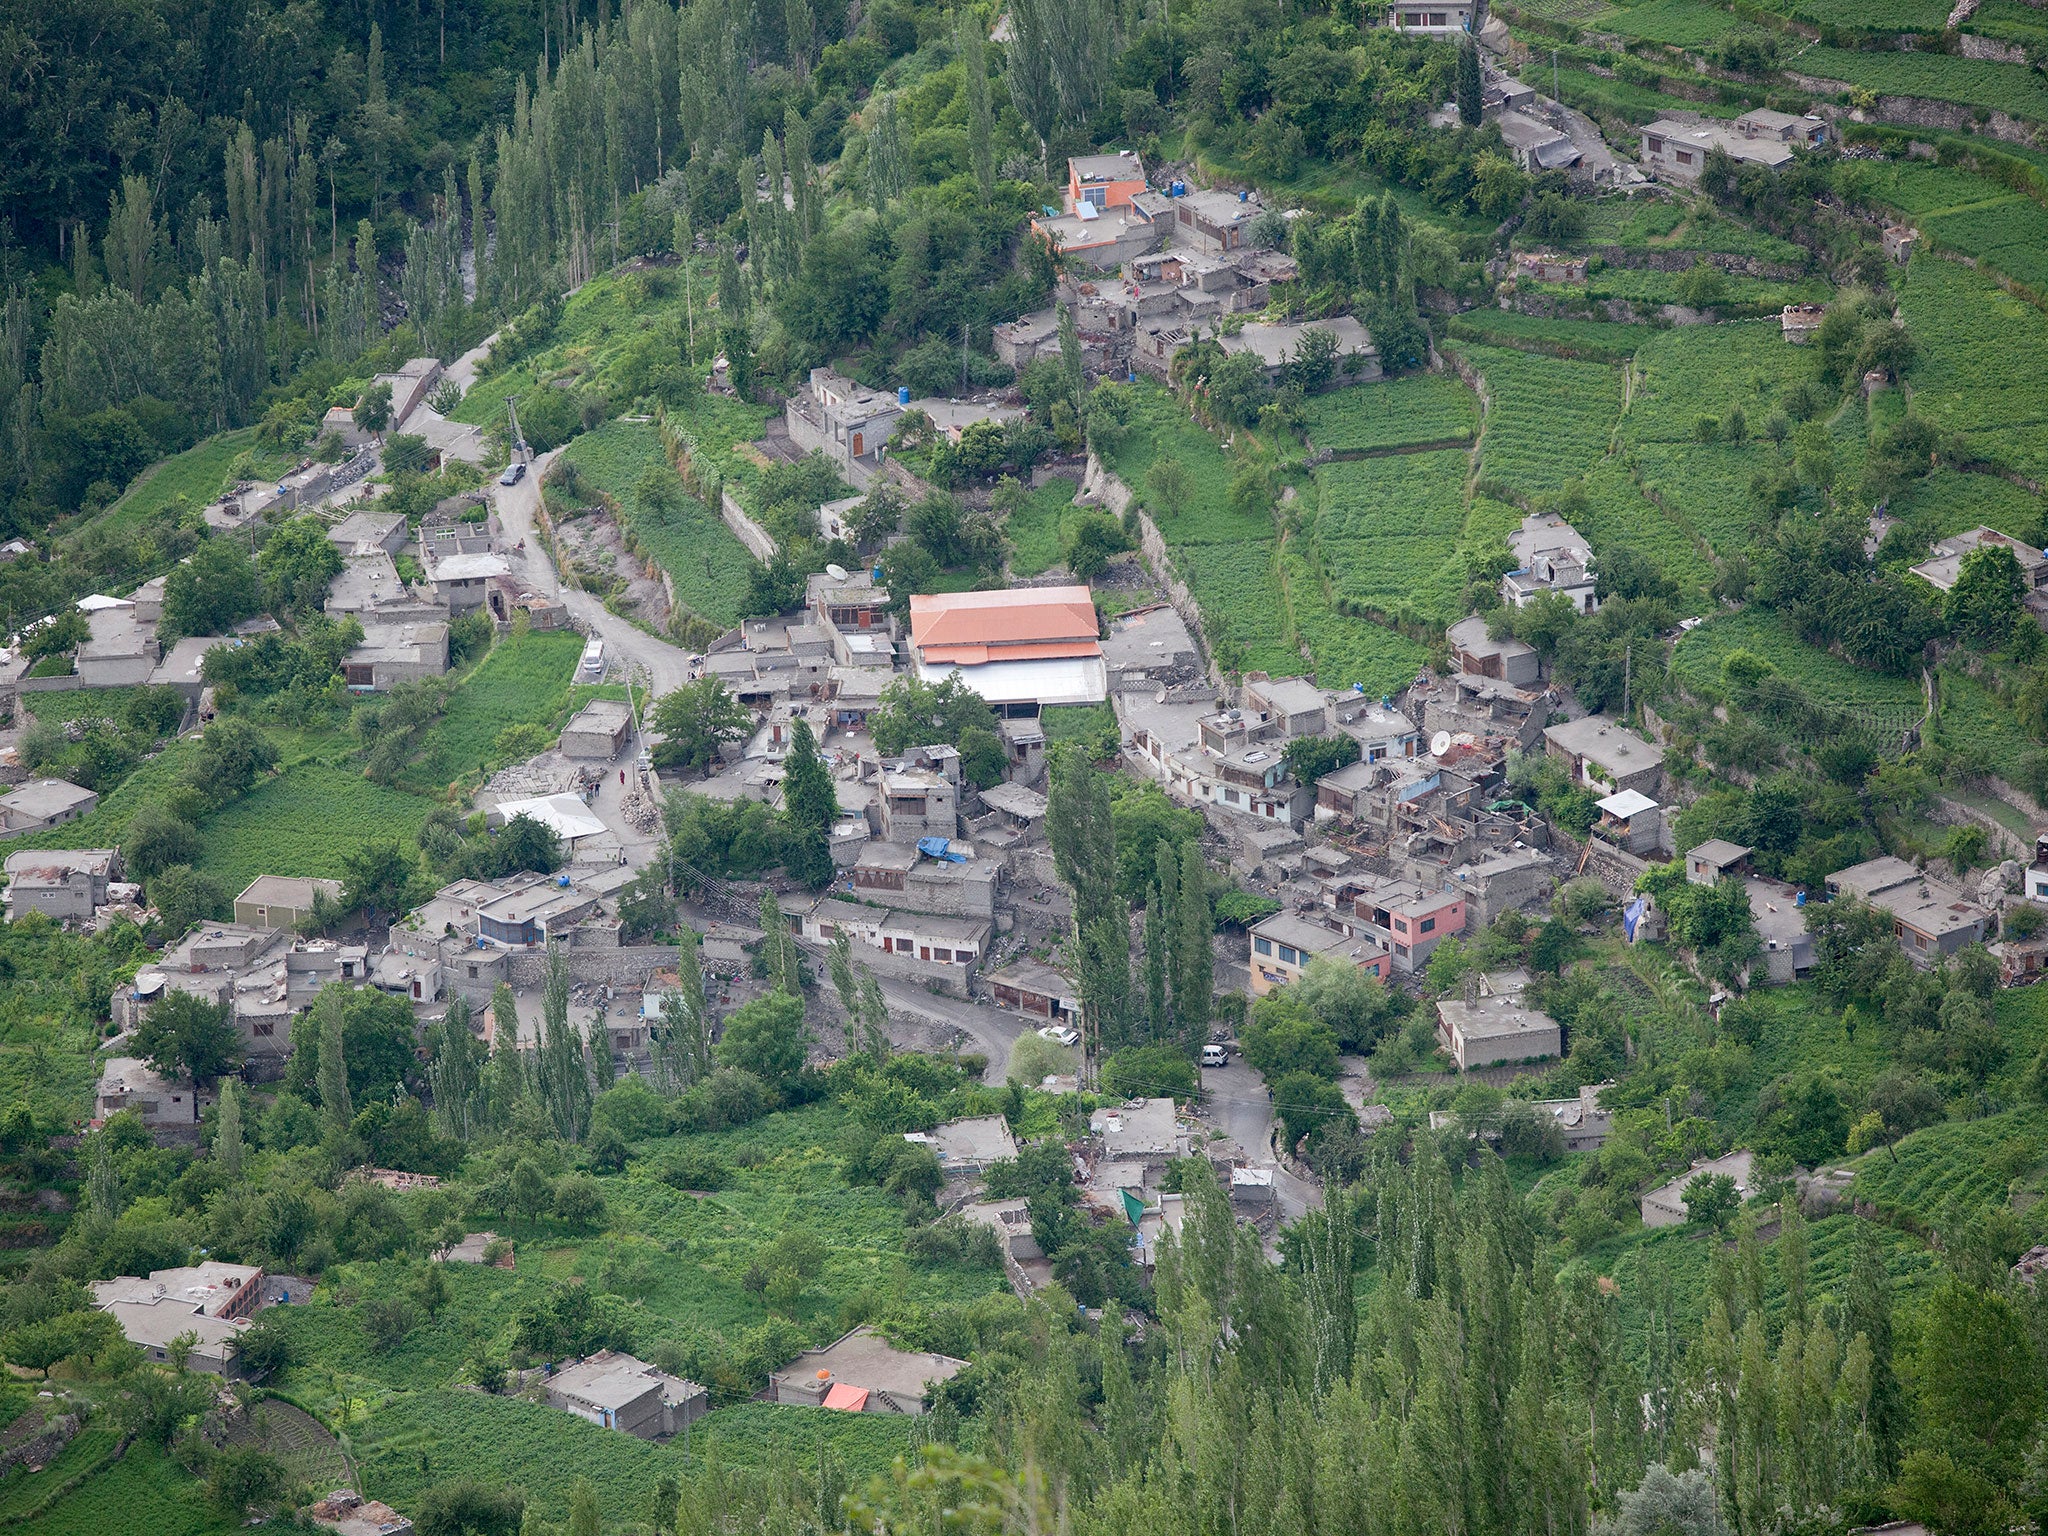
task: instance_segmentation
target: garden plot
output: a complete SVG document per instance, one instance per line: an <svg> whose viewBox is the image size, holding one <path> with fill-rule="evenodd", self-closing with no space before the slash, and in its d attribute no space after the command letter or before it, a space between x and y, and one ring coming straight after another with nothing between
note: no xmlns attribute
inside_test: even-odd
<svg viewBox="0 0 2048 1536"><path fill-rule="evenodd" d="M1336 595L1372 610L1430 624L1449 623L1459 616L1464 567L1457 551L1467 518L1463 492L1469 456L1455 449L1328 464L1317 471L1319 505L1314 539Z"/></svg>
<svg viewBox="0 0 2048 1536"><path fill-rule="evenodd" d="M2027 65L1970 59L1937 52L1863 51L1822 46L1799 54L1795 66L1801 74L1860 86L1884 95L1919 97L1983 108L2035 121L2048 121L2048 83ZM1861 15L1868 13L1858 0L1846 0ZM1928 16L1939 11L1939 0L1929 0ZM1936 20L1933 30L1939 30L1946 15ZM1851 24L1868 27L1867 20Z"/></svg>
<svg viewBox="0 0 2048 1536"><path fill-rule="evenodd" d="M1945 431L1961 433L1984 456L2034 479L2048 478L2048 346L2048 316L1998 287L1992 280L1955 262L1920 254L1914 258L1903 284L1900 307L1921 354L1909 380L1915 410Z"/></svg>
<svg viewBox="0 0 2048 1536"><path fill-rule="evenodd" d="M1481 477L1526 495L1553 492L1584 473L1605 454L1621 406L1622 388L1620 371L1610 366L1476 345L1463 349L1467 360L1483 377L1489 408L1481 443Z"/></svg>
<svg viewBox="0 0 2048 1536"><path fill-rule="evenodd" d="M1688 607L1699 605L1715 574L1712 562L1700 548L1694 533L1673 510L1648 501L1618 461L1606 460L1591 467L1583 479L1585 506L1570 513L1573 524L1587 539L1596 557L1627 548L1648 558L1681 589L1681 601Z"/></svg>
<svg viewBox="0 0 2048 1536"><path fill-rule="evenodd" d="M1316 396L1305 407L1308 438L1316 449L1344 454L1407 446L1467 442L1478 429L1479 401L1464 382L1452 374L1426 374L1385 382L1351 386Z"/></svg>
<svg viewBox="0 0 2048 1536"><path fill-rule="evenodd" d="M1671 675L1697 697L1719 701L1727 696L1721 672L1727 656L1740 649L1760 658L1814 700L1832 709L1865 712L1888 720L1916 718L1923 708L1919 679L1894 677L1858 666L1826 650L1807 644L1774 615L1751 608L1714 617L1681 637L1672 654Z"/></svg>

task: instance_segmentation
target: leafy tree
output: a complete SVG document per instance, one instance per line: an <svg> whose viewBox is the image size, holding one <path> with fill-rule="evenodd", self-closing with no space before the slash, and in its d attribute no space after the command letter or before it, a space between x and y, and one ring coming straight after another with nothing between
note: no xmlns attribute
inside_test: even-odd
<svg viewBox="0 0 2048 1536"><path fill-rule="evenodd" d="M1301 784L1312 785L1328 774L1358 761L1361 756L1361 747L1356 739L1346 734L1328 737L1296 737L1287 743L1283 755L1289 770Z"/></svg>
<svg viewBox="0 0 2048 1536"><path fill-rule="evenodd" d="M1255 422L1259 410L1272 397L1262 363L1255 354L1246 351L1227 354L1214 368L1209 377L1208 388L1209 400L1217 418L1228 425L1247 426Z"/></svg>
<svg viewBox="0 0 2048 1536"><path fill-rule="evenodd" d="M418 1536L520 1536L526 1499L519 1489L484 1483L467 1476L459 1480L430 1487L419 1495L413 1525Z"/></svg>
<svg viewBox="0 0 2048 1536"><path fill-rule="evenodd" d="M1284 370L1286 381L1305 394L1313 394L1326 388L1335 380L1339 364L1339 344L1335 333L1324 327L1313 326L1303 332Z"/></svg>
<svg viewBox="0 0 2048 1536"><path fill-rule="evenodd" d="M393 404L391 386L386 383L374 383L366 389L353 408L352 414L354 423L358 430L373 434L381 434L391 425Z"/></svg>
<svg viewBox="0 0 2048 1536"><path fill-rule="evenodd" d="M1106 1058L1101 1069L1101 1081L1105 1091L1124 1098L1170 1095L1184 1101L1194 1099L1200 1091L1197 1071L1185 1052L1169 1044L1129 1045Z"/></svg>
<svg viewBox="0 0 2048 1536"><path fill-rule="evenodd" d="M1271 1082L1275 1114L1279 1118L1288 1147L1299 1147L1305 1142L1316 1142L1331 1134L1355 1128L1356 1118L1341 1091L1329 1078L1315 1072L1292 1071Z"/></svg>
<svg viewBox="0 0 2048 1536"><path fill-rule="evenodd" d="M701 772L709 769L723 743L744 740L752 728L752 714L732 696L719 678L708 674L661 697L654 706L651 725L664 737L652 754L658 767Z"/></svg>
<svg viewBox="0 0 2048 1536"><path fill-rule="evenodd" d="M1339 1073L1339 1045L1334 1031L1289 991L1282 990L1258 999L1239 1037L1245 1058L1270 1084L1289 1074L1305 1074L1330 1081Z"/></svg>
<svg viewBox="0 0 2048 1536"><path fill-rule="evenodd" d="M246 793L261 776L277 768L280 758L276 746L267 735L244 720L223 717L210 724L202 736L198 753L188 776L193 787L212 804L221 805Z"/></svg>
<svg viewBox="0 0 2048 1536"><path fill-rule="evenodd" d="M934 685L907 674L895 678L883 691L867 723L879 751L892 757L922 745L949 744L962 752L962 774L983 789L1001 781L1005 764L987 762L985 749L971 771L966 759L968 748L985 738L1000 747L996 716L985 700L955 674Z"/></svg>
<svg viewBox="0 0 2048 1536"><path fill-rule="evenodd" d="M342 553L327 536L327 527L317 519L302 515L277 526L263 545L258 562L264 601L273 613L313 613L320 609L331 581L342 568Z"/></svg>
<svg viewBox="0 0 2048 1536"><path fill-rule="evenodd" d="M240 1041L232 1019L232 1001L214 1003L184 991L171 991L151 1007L134 1034L134 1049L167 1076L187 1080L204 1088L235 1068L241 1057Z"/></svg>
<svg viewBox="0 0 2048 1536"><path fill-rule="evenodd" d="M746 1002L729 1019L714 1052L719 1065L751 1073L779 1092L789 1087L802 1069L808 1040L802 999L783 990Z"/></svg>
<svg viewBox="0 0 2048 1536"><path fill-rule="evenodd" d="M350 910L360 910L372 916L394 917L406 909L408 894L417 875L417 867L396 840L374 840L347 851L342 860L344 905Z"/></svg>
<svg viewBox="0 0 2048 1536"><path fill-rule="evenodd" d="M91 636L90 624L85 615L74 607L68 607L26 632L20 643L21 654L36 659L68 653L89 640Z"/></svg>
<svg viewBox="0 0 2048 1536"><path fill-rule="evenodd" d="M1102 574L1114 557L1129 550L1133 546L1117 519L1098 509L1084 509L1069 520L1062 541L1062 557L1076 578L1084 582L1091 581Z"/></svg>
<svg viewBox="0 0 2048 1536"><path fill-rule="evenodd" d="M228 908L228 894L219 881L183 863L161 869L147 884L148 899L156 910L162 931L173 938L181 936L198 922L223 918Z"/></svg>
<svg viewBox="0 0 2048 1536"><path fill-rule="evenodd" d="M200 855L202 845L196 828L159 803L142 805L130 821L120 845L124 863L132 874L148 880L172 865L189 864Z"/></svg>
<svg viewBox="0 0 2048 1536"><path fill-rule="evenodd" d="M2012 551L2002 545L1984 545L1970 551L1963 560L1955 583L1946 596L1945 617L1950 627L1961 637L1977 645L1991 647L2005 642L2022 616L2025 581Z"/></svg>
<svg viewBox="0 0 2048 1536"><path fill-rule="evenodd" d="M1734 1179L1727 1174L1704 1172L1697 1175L1687 1183L1683 1191L1689 1224L1723 1230L1733 1218L1740 1203L1740 1196Z"/></svg>
<svg viewBox="0 0 2048 1536"><path fill-rule="evenodd" d="M492 840L491 865L494 876L500 877L524 871L551 873L561 867L563 856L559 838L546 824L522 812L505 823ZM405 872L405 881L410 882L412 871L408 862ZM398 893L400 901L405 898L402 885Z"/></svg>
<svg viewBox="0 0 2048 1536"><path fill-rule="evenodd" d="M371 1101L384 1102L417 1066L415 1020L407 1000L373 989L355 989L336 983L324 988L312 1007L292 1024L292 1054L284 1080L287 1090L316 1102L348 1126L358 1109ZM338 1053L344 1074L336 1077L333 1064ZM340 1051L334 1051L331 1036L339 1037Z"/></svg>
<svg viewBox="0 0 2048 1536"><path fill-rule="evenodd" d="M190 636L225 635L236 625L262 611L262 583L243 543L230 536L217 536L204 541L188 560L174 567L167 576L158 635L165 640Z"/></svg>

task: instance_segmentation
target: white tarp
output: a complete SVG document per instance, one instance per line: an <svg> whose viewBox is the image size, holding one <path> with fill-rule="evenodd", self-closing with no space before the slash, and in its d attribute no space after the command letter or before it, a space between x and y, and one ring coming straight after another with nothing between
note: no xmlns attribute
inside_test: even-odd
<svg viewBox="0 0 2048 1536"><path fill-rule="evenodd" d="M604 822L574 794L560 793L541 797L500 801L494 809L506 822L523 814L547 826L564 842L572 843L583 838L604 833L607 829Z"/></svg>

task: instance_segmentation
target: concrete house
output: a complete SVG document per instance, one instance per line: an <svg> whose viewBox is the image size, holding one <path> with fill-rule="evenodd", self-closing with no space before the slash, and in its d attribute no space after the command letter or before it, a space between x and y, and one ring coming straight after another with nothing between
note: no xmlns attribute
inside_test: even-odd
<svg viewBox="0 0 2048 1536"><path fill-rule="evenodd" d="M1889 855L1840 870L1826 878L1829 897L1851 896L1889 915L1902 950L1915 965L1926 968L1985 938L1993 923L1993 914L1969 900L1960 889L1927 875L1903 859Z"/></svg>
<svg viewBox="0 0 2048 1536"><path fill-rule="evenodd" d="M561 734L560 747L564 756L581 760L610 761L623 751L631 732L632 712L626 703L614 700L596 700L587 705L568 721Z"/></svg>
<svg viewBox="0 0 2048 1536"><path fill-rule="evenodd" d="M365 554L376 551L395 556L410 537L410 527L404 514L360 510L351 513L328 530L327 537L344 555Z"/></svg>
<svg viewBox="0 0 2048 1536"><path fill-rule="evenodd" d="M265 875L257 878L234 899L233 921L257 929L292 930L313 915L316 896L323 894L337 904L343 896L342 882L330 879Z"/></svg>
<svg viewBox="0 0 2048 1536"><path fill-rule="evenodd" d="M1687 851L1685 856L1686 876L1690 883L1707 886L1717 886L1721 879L1733 874L1738 876L1746 872L1753 849L1747 846L1735 844L1723 839L1710 839Z"/></svg>
<svg viewBox="0 0 2048 1536"><path fill-rule="evenodd" d="M1388 12L1387 24L1396 30L1440 37L1454 36L1472 31L1476 0L1442 0L1426 5L1418 5L1411 3L1395 3Z"/></svg>
<svg viewBox="0 0 2048 1536"><path fill-rule="evenodd" d="M493 581L510 576L510 567L503 555L496 553L459 553L443 555L430 548L421 551L422 568L438 600L447 607L450 614L457 616L489 606ZM497 618L508 619L509 613L497 613Z"/></svg>
<svg viewBox="0 0 2048 1536"><path fill-rule="evenodd" d="M199 1144L202 1110L215 1101L215 1095L170 1081L141 1059L111 1056L104 1063L95 1089L94 1120L100 1124L116 1113L133 1112L158 1144Z"/></svg>
<svg viewBox="0 0 2048 1536"><path fill-rule="evenodd" d="M1524 972L1469 976L1464 997L1438 1001L1437 1042L1462 1071L1493 1064L1552 1058L1562 1055L1561 1027L1549 1016L1525 1002L1522 990L1528 979Z"/></svg>
<svg viewBox="0 0 2048 1536"><path fill-rule="evenodd" d="M1213 252L1233 252L1243 248L1248 226L1265 211L1262 202L1251 192L1193 191L1174 199L1173 236L1176 244Z"/></svg>
<svg viewBox="0 0 2048 1536"><path fill-rule="evenodd" d="M984 976L991 1000L997 1006L1052 1023L1073 1023L1079 1019L1081 1006L1078 986L1072 978L1048 965L1026 956Z"/></svg>
<svg viewBox="0 0 2048 1536"><path fill-rule="evenodd" d="M1653 855L1659 850L1665 834L1665 824L1662 809L1657 801L1639 791L1628 789L1601 799L1596 803L1599 818L1595 829L1599 836L1630 853L1641 856Z"/></svg>
<svg viewBox="0 0 2048 1536"><path fill-rule="evenodd" d="M997 1162L1015 1159L1018 1153L1017 1144L1005 1119L1000 1114L949 1121L928 1133L906 1133L905 1140L930 1147L947 1176L968 1177L978 1175Z"/></svg>
<svg viewBox="0 0 2048 1536"><path fill-rule="evenodd" d="M1936 542L1932 546L1933 557L1909 569L1940 591L1949 591L1956 584L1964 558L1981 547L2004 547L2012 554L2019 567L2024 585L2034 591L2048 585L2048 558L2039 549L1992 528L1981 526Z"/></svg>
<svg viewBox="0 0 2048 1536"><path fill-rule="evenodd" d="M1142 158L1134 152L1125 150L1069 158L1066 200L1070 208L1077 208L1085 202L1099 210L1128 204L1148 188Z"/></svg>
<svg viewBox="0 0 2048 1536"><path fill-rule="evenodd" d="M1745 1150L1739 1150L1715 1159L1695 1162L1684 1174L1640 1197L1640 1212L1643 1225L1654 1228L1680 1225L1686 1220L1688 1212L1683 1191L1693 1178L1703 1175L1725 1174L1734 1181L1739 1200L1747 1200L1752 1190L1751 1178L1753 1154Z"/></svg>
<svg viewBox="0 0 2048 1536"><path fill-rule="evenodd" d="M90 813L99 804L96 793L64 780L44 778L28 780L0 797L0 833L10 836L40 831L76 820Z"/></svg>
<svg viewBox="0 0 2048 1536"><path fill-rule="evenodd" d="M970 857L963 862L927 855L914 844L889 841L868 841L860 849L852 870L852 887L861 900L889 908L989 919L993 917L999 866L992 860Z"/></svg>
<svg viewBox="0 0 2048 1536"><path fill-rule="evenodd" d="M40 912L60 922L90 920L97 908L108 901L108 886L123 873L118 849L26 851L10 854L5 861L7 887L4 896L5 915L9 922L30 911Z"/></svg>
<svg viewBox="0 0 2048 1536"><path fill-rule="evenodd" d="M896 393L870 389L825 367L812 369L806 382L785 404L785 425L792 440L801 450L820 452L858 485L864 484L880 467L882 454L905 410Z"/></svg>
<svg viewBox="0 0 2048 1536"><path fill-rule="evenodd" d="M1661 790L1663 754L1657 747L1605 715L1592 715L1546 728L1544 737L1549 755L1566 765L1573 782L1596 788L1609 795L1630 788L1652 796Z"/></svg>
<svg viewBox="0 0 2048 1536"><path fill-rule="evenodd" d="M1405 973L1420 970L1442 939L1461 933L1467 923L1465 894L1457 888L1430 890L1411 880L1377 879L1353 899L1354 926L1368 932L1391 953L1394 969Z"/></svg>
<svg viewBox="0 0 2048 1536"><path fill-rule="evenodd" d="M1814 117L1801 117L1757 108L1729 122L1708 119L1662 118L1641 129L1641 161L1647 169L1676 182L1696 182L1703 170L1708 153L1718 148L1739 162L1776 170L1793 160L1795 147L1812 147L1826 142L1826 122Z"/></svg>
<svg viewBox="0 0 2048 1536"><path fill-rule="evenodd" d="M945 1384L969 1365L967 1361L935 1353L898 1350L871 1328L861 1325L824 1349L804 1351L781 1370L770 1374L767 1395L772 1402L831 1408L851 1412L918 1414L926 1411L933 1386Z"/></svg>
<svg viewBox="0 0 2048 1536"><path fill-rule="evenodd" d="M1591 613L1598 608L1597 587L1590 548L1585 539L1570 525L1553 514L1531 514L1508 540L1518 567L1501 577L1502 601L1514 607L1526 607L1544 593L1557 592L1567 596L1576 612Z"/></svg>
<svg viewBox="0 0 2048 1536"><path fill-rule="evenodd" d="M856 945L864 945L900 962L883 968L887 974L904 975L938 984L955 993L965 995L977 961L987 950L993 931L988 919L944 916L871 907L826 896L820 898L798 919L801 936L826 945L841 931Z"/></svg>
<svg viewBox="0 0 2048 1536"><path fill-rule="evenodd" d="M547 1404L608 1429L618 1430L643 1439L666 1438L710 1411L709 1390L696 1383L672 1376L631 1356L607 1349L555 1370L544 1382Z"/></svg>
<svg viewBox="0 0 2048 1536"><path fill-rule="evenodd" d="M94 1307L115 1317L128 1341L140 1347L153 1362L169 1363L173 1342L186 1335L192 1336L184 1368L235 1379L243 1374L236 1359L240 1336L259 1299L263 1271L258 1267L209 1261L194 1267L155 1271L146 1279L128 1276L93 1283Z"/></svg>
<svg viewBox="0 0 2048 1536"><path fill-rule="evenodd" d="M1583 153L1572 138L1544 119L1528 112L1503 108L1493 119L1517 165L1530 174L1567 169L1579 163Z"/></svg>
<svg viewBox="0 0 2048 1536"><path fill-rule="evenodd" d="M1534 647L1514 638L1495 639L1489 634L1486 618L1481 615L1474 615L1450 626L1447 635L1454 659L1462 672L1494 679L1518 686L1530 686L1540 679L1540 659Z"/></svg>
<svg viewBox="0 0 2048 1536"><path fill-rule="evenodd" d="M1319 957L1358 967L1384 982L1389 979L1391 964L1389 950L1381 944L1317 922L1293 912L1282 911L1254 923L1248 934L1248 958L1252 994L1258 997L1299 980L1311 960Z"/></svg>
<svg viewBox="0 0 2048 1536"><path fill-rule="evenodd" d="M887 841L913 845L928 837L952 838L959 833L957 753L933 761L929 751L882 763L874 771L880 837Z"/></svg>
<svg viewBox="0 0 2048 1536"><path fill-rule="evenodd" d="M1311 329L1325 330L1337 338L1338 380L1371 381L1383 376L1377 350L1364 326L1354 316L1342 315L1310 322L1248 322L1237 335L1217 338L1225 354L1249 353L1257 357L1270 383L1278 380L1287 362L1298 355L1302 337Z"/></svg>
<svg viewBox="0 0 2048 1536"><path fill-rule="evenodd" d="M422 621L395 623L363 622L364 641L345 656L341 670L347 686L354 692L386 692L401 682L445 675L449 668L449 627L444 621Z"/></svg>

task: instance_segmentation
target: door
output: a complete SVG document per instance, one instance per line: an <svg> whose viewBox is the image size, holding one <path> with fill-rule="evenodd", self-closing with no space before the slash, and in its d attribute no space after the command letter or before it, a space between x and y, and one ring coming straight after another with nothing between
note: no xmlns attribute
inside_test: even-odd
<svg viewBox="0 0 2048 1536"><path fill-rule="evenodd" d="M864 432L856 430L852 435L851 446L852 455L857 458L864 455Z"/></svg>

